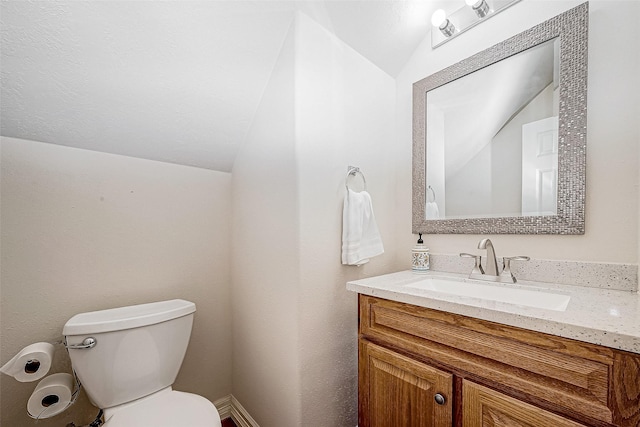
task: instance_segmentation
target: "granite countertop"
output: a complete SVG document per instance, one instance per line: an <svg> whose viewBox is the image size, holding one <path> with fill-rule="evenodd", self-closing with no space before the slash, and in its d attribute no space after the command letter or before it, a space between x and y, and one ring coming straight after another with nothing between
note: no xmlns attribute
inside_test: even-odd
<svg viewBox="0 0 640 427"><path fill-rule="evenodd" d="M416 274L411 270L347 282L347 290L363 294L499 323L587 342L640 354L640 294L636 292L566 285L520 281L516 284L503 284L471 280L465 275L432 271L425 274ZM537 291L556 293L571 296L565 311L537 308L486 299L455 295L414 288L409 286L430 277L435 277L473 282L499 287L515 287Z"/></svg>

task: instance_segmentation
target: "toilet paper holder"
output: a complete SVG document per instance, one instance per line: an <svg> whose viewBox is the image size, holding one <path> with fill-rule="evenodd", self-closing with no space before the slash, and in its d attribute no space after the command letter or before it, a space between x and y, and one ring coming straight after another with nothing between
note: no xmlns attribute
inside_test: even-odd
<svg viewBox="0 0 640 427"><path fill-rule="evenodd" d="M50 418L59 414L66 410L75 403L80 393L81 384L74 371L73 374L63 373L58 373L50 375L41 380L27 402L27 414L32 418L37 420Z"/></svg>
<svg viewBox="0 0 640 427"><path fill-rule="evenodd" d="M67 344L65 338L65 342L64 344L67 349L88 349L92 348L97 344L97 340L96 339L92 337L88 337L83 340L81 344Z"/></svg>

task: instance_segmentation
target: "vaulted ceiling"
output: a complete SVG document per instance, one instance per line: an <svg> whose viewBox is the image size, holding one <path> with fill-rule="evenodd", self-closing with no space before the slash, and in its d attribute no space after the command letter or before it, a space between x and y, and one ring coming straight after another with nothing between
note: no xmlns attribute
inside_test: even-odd
<svg viewBox="0 0 640 427"><path fill-rule="evenodd" d="M231 0L205 1L1 1L1 104L0 129L1 135L230 172L236 154L247 133L296 10L308 14L392 77L396 76L427 33L429 17L441 1L358 0L300 1L253 1Z"/></svg>

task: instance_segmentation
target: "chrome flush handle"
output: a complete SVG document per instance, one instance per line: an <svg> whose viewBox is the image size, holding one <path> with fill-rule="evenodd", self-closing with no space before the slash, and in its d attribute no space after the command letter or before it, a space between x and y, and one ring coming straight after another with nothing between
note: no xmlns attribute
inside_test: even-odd
<svg viewBox="0 0 640 427"><path fill-rule="evenodd" d="M70 345L65 342L65 347L68 349L88 349L92 348L97 344L97 340L96 339L92 337L87 337L89 338L85 338L81 344L72 344Z"/></svg>

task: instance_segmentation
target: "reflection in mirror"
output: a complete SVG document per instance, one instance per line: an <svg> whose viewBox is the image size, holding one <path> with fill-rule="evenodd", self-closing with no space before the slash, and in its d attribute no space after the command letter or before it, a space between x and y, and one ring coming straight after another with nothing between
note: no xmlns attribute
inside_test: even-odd
<svg viewBox="0 0 640 427"><path fill-rule="evenodd" d="M584 234L585 217L587 77L588 3L584 3L413 84L413 233L515 234Z"/></svg>
<svg viewBox="0 0 640 427"><path fill-rule="evenodd" d="M556 214L557 188L557 151L559 96L559 39L554 38L475 72L426 92L427 188L425 214L427 219L500 217Z"/></svg>

